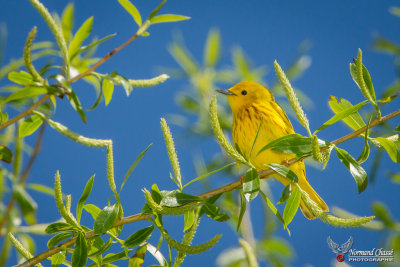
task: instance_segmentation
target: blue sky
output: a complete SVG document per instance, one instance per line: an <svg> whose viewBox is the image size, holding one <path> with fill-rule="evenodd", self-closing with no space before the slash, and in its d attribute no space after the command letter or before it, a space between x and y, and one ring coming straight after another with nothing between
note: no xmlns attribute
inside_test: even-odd
<svg viewBox="0 0 400 267"><path fill-rule="evenodd" d="M307 111L312 130L317 128L332 115L327 103L330 95L344 97L354 103L361 102L364 98L350 77L349 64L359 48L363 50L363 61L371 74L377 95L396 78L392 57L375 51L371 47L374 37L379 34L400 43L399 31L400 19L390 14L388 2L344 0L327 2L323 1L214 1L210 0L196 1L169 0L161 13L175 13L190 16L191 20L179 23L154 25L150 29L150 37L138 39L97 70L103 73L110 73L116 69L124 76L135 79L149 78L162 73L161 67L178 67L166 48L178 33L185 39L186 45L198 61L202 60L203 45L210 28L219 28L223 42L220 67L231 64L230 51L239 45L251 59L254 66L266 65L269 71L265 79L270 85L276 78L273 68L274 59L285 67L295 57L298 45L306 39L313 43L309 54L312 59L312 65L294 85L302 90L314 100L314 108ZM155 88L137 88L128 99L121 88L116 88L113 99L108 107L102 106L88 113L88 124L83 124L66 101L58 101L56 120L73 130L89 137L113 139L114 143L115 168L117 183L121 183L126 171L139 153L150 143L155 143L126 184L122 197L125 215L138 213L145 202L141 189L157 183L161 189L174 190L174 185L169 178L170 167L159 124L159 119L173 113L184 114L174 101L175 93L187 89L188 81L171 79ZM87 179L96 172L94 191L88 201L103 207L111 193L107 184L105 169L105 149L89 148L73 143L49 128L46 131L43 147L29 178L29 182L39 182L51 186L56 169L61 171L64 192L71 194L76 204ZM334 155L325 172L309 167L307 173L309 181L330 206L338 206L363 216L371 215L371 201L380 201L386 203L394 214L399 214L400 208L393 200L399 188L386 177L388 170L399 170L385 153L383 158L385 162L379 170L375 184L369 185L366 191L359 195L352 177ZM354 248L365 250L380 246L381 234L361 229L339 229L325 224L318 220L309 221L298 213L291 225L292 236L288 237L283 229L278 232L280 236L290 241L296 250L293 266L309 264L316 266L327 266L335 257L326 244L326 239L329 235L338 243L344 243L350 236L354 237ZM100 57L129 38L136 30L136 26L117 1L88 1L75 1L76 13L75 21L78 26L89 16L94 16L93 32L100 37L116 32L117 36L100 48L97 54ZM28 1L18 1L3 3L0 13L0 21L8 26L8 39L5 57L5 62L21 56L25 39L33 25L37 25L39 32L36 40L53 40L48 29L37 12ZM236 234L227 224L204 219L194 243L200 243L219 233L225 234L216 247L202 255L188 257L184 265L201 266L205 262L214 263L218 254L226 248L238 246ZM196 176L193 164L193 155L198 152L210 157L218 151L218 145L212 141L190 145L179 127L172 127L184 177L188 179ZM54 200L47 196L31 193L39 203L38 217L40 222L49 222L59 219ZM95 101L94 89L79 81L74 87L86 108ZM264 222L262 216L256 216L261 210L260 198L251 207L256 235L261 235ZM320 133L319 138L332 140L350 132L348 128L338 124L335 131L326 130ZM141 14L147 14L157 5L158 1L134 1ZM43 1L50 11L61 12L69 1ZM361 150L362 141L358 140L341 146L357 155ZM227 183L235 178L215 176L215 186ZM127 225L124 229L126 235L147 223ZM178 223L181 227L183 219L166 219L172 229ZM38 251L45 250L47 237L39 239ZM384 109L383 114L391 113L399 105L395 103ZM190 187L189 193L202 193L201 187ZM272 188L279 196L281 187L272 182ZM298 124L293 124L299 133L306 134ZM371 165L369 160L364 166L368 173ZM30 136L27 141L33 143L36 136ZM171 230L178 237L181 230Z"/></svg>

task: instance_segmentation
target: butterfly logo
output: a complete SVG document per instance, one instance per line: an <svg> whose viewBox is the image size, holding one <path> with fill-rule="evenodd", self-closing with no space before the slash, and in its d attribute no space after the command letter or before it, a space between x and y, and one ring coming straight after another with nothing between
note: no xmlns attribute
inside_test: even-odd
<svg viewBox="0 0 400 267"><path fill-rule="evenodd" d="M354 239L353 238L352 236L349 238L350 239L340 246L331 239L329 235L327 238L327 242L329 247L333 252L337 254L337 260L340 262L344 261L344 254L345 254L349 251L353 244Z"/></svg>

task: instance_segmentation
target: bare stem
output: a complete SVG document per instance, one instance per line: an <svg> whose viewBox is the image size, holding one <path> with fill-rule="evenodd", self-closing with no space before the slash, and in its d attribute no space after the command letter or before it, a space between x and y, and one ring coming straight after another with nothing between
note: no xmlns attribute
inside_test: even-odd
<svg viewBox="0 0 400 267"><path fill-rule="evenodd" d="M38 263L57 253L61 250L63 246L69 247L75 244L76 238L72 238L56 246L45 251L31 259L14 267L24 267L33 266ZM364 133L367 128L371 128L395 117L400 115L400 109L396 111L378 119L377 119L368 125L363 127L358 130L331 142L332 144L337 145L344 142L359 136L360 134ZM210 198L216 195L227 192L232 191L242 185L244 177L245 176L241 176L237 181L205 193L198 195L198 197L203 198ZM129 216L120 219L115 223L113 227L115 227L142 220L147 220L153 215L149 214L137 214ZM263 180L275 172L271 169L268 169L259 172L260 178ZM299 159L294 158L287 162L287 167L299 161L311 156L310 154ZM86 233L85 239L93 238L94 234L93 231L91 231ZM327 147L321 149L321 151L328 149Z"/></svg>

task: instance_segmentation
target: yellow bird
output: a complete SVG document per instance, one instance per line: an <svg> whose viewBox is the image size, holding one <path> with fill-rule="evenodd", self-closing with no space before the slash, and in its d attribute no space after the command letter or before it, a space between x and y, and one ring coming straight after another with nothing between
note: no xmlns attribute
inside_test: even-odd
<svg viewBox="0 0 400 267"><path fill-rule="evenodd" d="M233 122L232 133L233 141L239 148L242 153L257 169L257 171L267 169L269 163L276 163L280 164L286 160L294 158L296 154L289 154L273 151L270 149L265 150L259 154L257 153L267 144L276 139L286 135L295 133L291 124L287 116L280 106L275 101L273 95L268 89L263 86L253 82L246 81L239 83L228 90L217 90L218 92L226 95L233 113ZM298 184L302 190L308 193L309 197L324 211L329 211L328 207L324 201L311 186L305 176L305 167L303 162L300 161L288 167L298 176ZM305 217L314 220L315 216L306 205L302 199L300 205L301 210ZM289 179L275 173L274 177L285 186L289 183ZM252 146L261 120L261 128L252 152Z"/></svg>

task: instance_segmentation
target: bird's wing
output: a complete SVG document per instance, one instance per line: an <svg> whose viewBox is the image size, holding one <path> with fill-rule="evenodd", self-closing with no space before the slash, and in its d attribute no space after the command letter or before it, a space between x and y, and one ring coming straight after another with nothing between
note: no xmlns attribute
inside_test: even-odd
<svg viewBox="0 0 400 267"><path fill-rule="evenodd" d="M348 241L343 244L342 244L340 248L343 254L347 253L352 246L353 242L354 241L352 236L351 236Z"/></svg>
<svg viewBox="0 0 400 267"><path fill-rule="evenodd" d="M339 245L333 241L330 237L329 235L327 238L327 242L329 247L334 253L338 253L338 251Z"/></svg>

